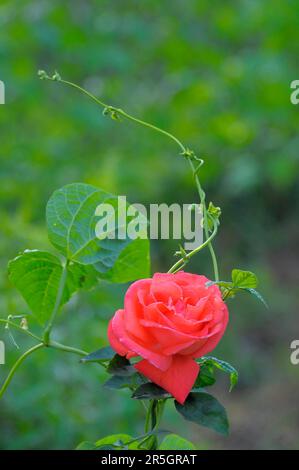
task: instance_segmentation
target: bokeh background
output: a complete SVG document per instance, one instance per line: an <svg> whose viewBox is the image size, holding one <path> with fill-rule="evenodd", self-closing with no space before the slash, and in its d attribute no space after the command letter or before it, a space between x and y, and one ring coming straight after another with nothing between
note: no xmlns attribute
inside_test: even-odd
<svg viewBox="0 0 299 470"><path fill-rule="evenodd" d="M195 202L196 194L188 166L174 145L165 138L126 122L118 123L103 117L99 108L75 91L58 84L38 81L37 70L59 71L64 78L80 83L108 102L169 130L206 160L200 176L209 198L223 209L222 224L216 247L220 262L222 279L228 279L231 268L238 267L256 272L260 280L260 290L269 303L269 311L246 294L230 302L230 328L214 355L229 361L240 371L240 382L235 391L229 394L227 379L220 376L213 392L228 409L232 433L226 438L184 422L169 405L163 424L163 428L181 431L203 449L299 449L299 409L298 402L299 368L290 364L290 342L299 337L298 310L298 230L299 108L290 103L290 81L298 79L299 35L298 1L225 0L122 1L2 0L0 7L0 79L6 83L6 104L0 107L1 207L0 239L1 279L0 316L29 311L7 279L6 263L24 248L50 248L45 228L45 204L54 190L68 183L82 181L128 197L131 202ZM126 394L102 390L103 378L100 367L80 365L76 357L54 351L41 351L26 362L13 381L0 406L0 448L5 449L50 449L73 448L82 440L94 440L108 433L121 432L142 433L143 410ZM55 333L57 339L91 351L106 343L106 324L115 309L121 307L125 286L103 284L90 293L80 294L61 314ZM151 244L153 270L165 271L173 263L173 242L160 241ZM7 343L7 365L0 368L1 382L19 353L1 326L0 337ZM208 253L202 253L189 267L194 272L212 274ZM16 333L15 338L21 350L30 344Z"/></svg>

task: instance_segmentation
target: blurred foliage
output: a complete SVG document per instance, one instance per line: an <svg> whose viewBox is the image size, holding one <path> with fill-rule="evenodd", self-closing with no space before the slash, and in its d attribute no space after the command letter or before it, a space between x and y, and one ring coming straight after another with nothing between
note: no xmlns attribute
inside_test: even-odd
<svg viewBox="0 0 299 470"><path fill-rule="evenodd" d="M196 194L188 166L170 141L129 123L119 123L103 117L99 108L72 90L55 83L39 82L36 70L59 71L63 77L81 84L106 101L171 131L206 160L200 175L209 199L222 208L222 224L216 245L221 261L221 278L228 278L232 266L256 271L261 281L259 288L270 304L269 312L246 294L230 302L231 325L217 352L217 356L229 361L240 370L240 384L230 396L222 383L216 390L228 410L232 431L229 438L219 438L208 432L186 426L186 437L206 448L298 448L299 412L296 398L299 369L289 364L289 343L298 333L298 265L298 166L298 107L289 104L290 82L298 77L298 1L234 0L199 0L160 2L149 0L114 1L2 0L0 7L0 79L6 83L6 105L0 107L1 144L0 197L1 316L29 311L8 282L6 268L8 260L25 248L47 248L44 211L46 202L54 190L68 183L80 181L96 185L117 194L125 194L131 202L194 202ZM101 369L95 365L79 365L76 358L51 351L40 351L26 363L14 380L0 407L0 448L73 448L82 440L94 441L107 433L125 432L130 434L141 431L143 410L123 393L115 394L101 388ZM113 287L104 283L91 293L84 293L65 309L55 333L58 339L91 351L106 343L106 325L114 310L121 306L125 286ZM153 270L165 270L172 264L172 254L177 247L172 241L152 243ZM202 254L189 266L193 271L211 274L208 254ZM7 366L0 366L1 381L19 353L7 338ZM181 426L181 419L169 408L164 427L174 431ZM16 334L21 350L28 344Z"/></svg>

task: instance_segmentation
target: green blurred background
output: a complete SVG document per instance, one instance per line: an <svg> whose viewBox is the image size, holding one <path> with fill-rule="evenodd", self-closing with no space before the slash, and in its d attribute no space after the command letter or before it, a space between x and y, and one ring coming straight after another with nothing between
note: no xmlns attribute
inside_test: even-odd
<svg viewBox="0 0 299 470"><path fill-rule="evenodd" d="M298 367L290 365L290 342L299 337L298 312L298 227L299 107L290 104L290 82L298 77L299 6L297 1L233 0L175 0L163 2L130 0L76 1L41 0L1 1L0 8L0 79L6 83L6 104L0 107L1 140L0 145L1 168L0 197L1 317L29 310L7 280L7 261L26 248L48 248L44 211L47 200L54 190L68 183L82 181L128 197L132 203L195 202L196 194L188 166L173 143L160 136L126 122L118 123L103 117L99 108L75 91L58 84L38 81L37 70L59 71L63 78L78 82L108 102L169 130L205 159L200 178L210 199L223 210L221 229L216 245L221 267L221 278L228 279L232 267L254 270L260 279L260 289L270 306L268 311L254 299L244 296L230 302L230 328L214 354L229 361L239 369L241 383L230 395L226 378L219 377L214 393L228 409L232 432L227 439L183 422L169 405L162 428L180 431L202 448L299 449ZM102 390L103 378L100 367L80 365L76 357L54 351L41 351L28 360L14 379L0 406L0 448L5 449L73 448L82 440L93 440L112 432L142 433L143 410L126 394ZM64 309L55 331L56 339L91 351L106 343L106 322L122 304L125 287L103 284L90 293L81 294ZM174 242L152 242L153 271L166 271L173 261ZM0 337L7 343L7 364L0 368L1 382L19 354L2 327ZM208 253L202 253L189 267L194 272L212 275ZM30 342L16 334L15 338L22 351Z"/></svg>

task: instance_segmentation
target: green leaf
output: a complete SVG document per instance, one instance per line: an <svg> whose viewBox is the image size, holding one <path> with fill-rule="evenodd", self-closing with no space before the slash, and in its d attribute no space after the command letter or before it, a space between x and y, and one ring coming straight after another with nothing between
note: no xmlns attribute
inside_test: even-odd
<svg viewBox="0 0 299 470"><path fill-rule="evenodd" d="M9 279L19 291L27 303L36 319L42 324L45 324L52 312L54 307L58 291L59 284L62 273L62 266L60 260L55 256L45 251L31 250L27 250L8 263L8 271ZM68 269L66 284L62 298L61 305L65 304L74 292L86 285L86 279L87 273L85 267L80 267L72 265Z"/></svg>
<svg viewBox="0 0 299 470"><path fill-rule="evenodd" d="M132 396L132 398L137 399L157 399L155 400L169 398L172 396L169 393L162 388L157 385L153 383L149 382L150 383L143 384L138 387L134 392Z"/></svg>
<svg viewBox="0 0 299 470"><path fill-rule="evenodd" d="M110 362L107 368L107 372L113 375L124 376L128 376L132 375L137 372L136 371L136 370L125 357L116 354Z"/></svg>
<svg viewBox="0 0 299 470"><path fill-rule="evenodd" d="M100 273L98 274L101 279L116 283L124 283L132 280L149 277L150 275L149 239L137 239L122 250L113 267L104 273Z"/></svg>
<svg viewBox="0 0 299 470"><path fill-rule="evenodd" d="M201 366L198 376L194 385L194 388L201 388L213 385L216 381L216 380L214 376L213 364L203 363Z"/></svg>
<svg viewBox="0 0 299 470"><path fill-rule="evenodd" d="M102 438L95 443L96 448L99 449L103 450L109 446L109 449L120 450L125 447L131 450L132 449L138 449L138 441L136 441L131 443L129 443L135 439L131 436L127 434L113 434L115 435L110 435L103 438Z"/></svg>
<svg viewBox="0 0 299 470"><path fill-rule="evenodd" d="M84 363L95 362L101 362L110 360L114 357L115 353L115 352L109 345L89 354L81 359L80 362Z"/></svg>
<svg viewBox="0 0 299 470"><path fill-rule="evenodd" d="M257 287L258 281L257 276L253 273L249 271L245 271L238 269L233 269L232 272L232 280L234 287L243 288L253 288Z"/></svg>
<svg viewBox="0 0 299 470"><path fill-rule="evenodd" d="M82 450L80 451L87 450L97 450L97 448L94 443L87 441L82 441L76 448L76 450Z"/></svg>
<svg viewBox="0 0 299 470"><path fill-rule="evenodd" d="M54 192L47 204L46 213L48 232L49 238L51 242L66 258L78 261L85 264L93 264L99 260L97 254L100 250L98 249L95 231L96 220L95 213L98 205L107 201L110 203L112 195L108 194L94 186L78 183L65 186Z"/></svg>
<svg viewBox="0 0 299 470"><path fill-rule="evenodd" d="M208 223L209 229L212 229L214 224L213 223L215 220L218 225L220 222L219 220L221 215L221 208L219 207L213 206L215 205L211 202L210 201L207 211L207 215L211 217L208 218Z"/></svg>
<svg viewBox="0 0 299 470"><path fill-rule="evenodd" d="M73 262L70 262L68 266L68 278L72 277L74 284L78 286L81 289L85 290L89 290L93 288L99 281L99 277L97 272L92 266L88 266Z"/></svg>
<svg viewBox="0 0 299 470"><path fill-rule="evenodd" d="M215 367L226 373L230 374L230 391L231 391L238 381L238 373L236 369L230 364L227 362L211 356L205 356L201 358L196 361L200 364L201 364L201 369L206 366L211 367Z"/></svg>
<svg viewBox="0 0 299 470"><path fill-rule="evenodd" d="M258 300L262 302L267 309L269 308L268 304L267 303L263 297L256 289L250 288L244 288L244 290L250 293L255 296Z"/></svg>
<svg viewBox="0 0 299 470"><path fill-rule="evenodd" d="M196 448L193 443L175 434L168 434L162 441L158 448L158 450L195 450Z"/></svg>
<svg viewBox="0 0 299 470"><path fill-rule="evenodd" d="M211 395L205 392L201 392L197 393L190 393L183 406L175 401L175 405L178 412L187 420L209 428L223 435L228 435L229 425L226 412L223 406Z"/></svg>
<svg viewBox="0 0 299 470"><path fill-rule="evenodd" d="M132 388L140 385L143 383L143 379L141 378L140 374L136 373L130 376L125 376L115 375L110 378L105 382L103 386L108 389L119 390L125 388Z"/></svg>
<svg viewBox="0 0 299 470"><path fill-rule="evenodd" d="M139 214L141 231L146 235L147 223L146 219L140 212L133 216L124 215L124 220L119 220L118 204L120 199L93 186L81 183L76 183L65 186L54 192L47 205L46 213L49 239L54 246L68 259L86 265L93 265L97 272L99 277L106 278L112 282L125 282L148 276L149 272L149 244L147 239L131 239L127 236L126 229L128 225ZM115 240L104 235L112 232L111 228L102 227L98 224L105 217L103 212L100 216L98 211L102 204L109 204L114 209L115 221ZM124 240L119 237L120 231L124 231Z"/></svg>

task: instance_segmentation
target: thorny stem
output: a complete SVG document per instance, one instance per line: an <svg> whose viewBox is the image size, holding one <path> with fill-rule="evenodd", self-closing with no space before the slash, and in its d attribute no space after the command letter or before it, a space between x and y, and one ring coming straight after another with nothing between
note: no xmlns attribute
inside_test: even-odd
<svg viewBox="0 0 299 470"><path fill-rule="evenodd" d="M203 163L203 161L197 158L192 151L183 145L181 141L172 134L160 128L145 121L139 119L125 112L124 110L108 105L80 86L72 82L65 80L63 80L57 72L51 77L44 71L39 71L38 74L40 78L59 82L65 84L74 88L86 95L100 106L104 108L104 115L110 115L113 119L118 120L120 116L126 119L155 131L166 136L176 143L179 147L182 155L186 157L189 162L195 178L195 181L201 203L203 208L204 228L206 241L204 246L208 246L212 261L214 272L215 281L219 280L218 266L216 256L211 242L215 235L209 236L208 218L204 192L202 188L197 174L197 170L194 165L194 161ZM202 244L200 248L189 253L189 258L202 249ZM184 258L183 257L178 263L184 267ZM172 272L173 266L169 272Z"/></svg>

